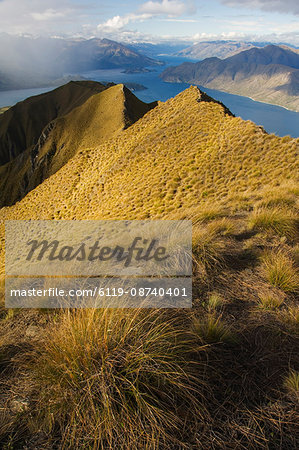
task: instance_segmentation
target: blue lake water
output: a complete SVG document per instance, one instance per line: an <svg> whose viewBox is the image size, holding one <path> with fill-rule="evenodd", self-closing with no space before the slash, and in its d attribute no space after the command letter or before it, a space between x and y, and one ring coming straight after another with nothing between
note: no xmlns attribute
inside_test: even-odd
<svg viewBox="0 0 299 450"><path fill-rule="evenodd" d="M201 88L208 94L214 98L224 103L235 115L240 117L245 120L251 120L257 124L263 126L268 133L274 133L280 136L289 135L293 137L299 137L299 113L293 112L281 107L254 101L249 98L230 94L206 88ZM160 58L166 62L166 65L155 68L153 72L134 74L125 74L119 69L91 71L80 74L87 78L98 81L106 81L118 83L134 82L144 85L148 89L141 91L136 91L135 95L145 102L151 102L157 100L164 101L176 95L188 87L190 84L182 83L167 83L162 81L159 75L167 66L181 64L182 58L164 56ZM0 92L0 107L5 106L10 106L30 96L39 94L53 89L53 86L48 88L42 88L5 91Z"/></svg>
<svg viewBox="0 0 299 450"><path fill-rule="evenodd" d="M51 87L36 88L28 89L11 90L7 91L0 91L0 108L6 106L11 106L31 96L34 96L54 89L53 86Z"/></svg>

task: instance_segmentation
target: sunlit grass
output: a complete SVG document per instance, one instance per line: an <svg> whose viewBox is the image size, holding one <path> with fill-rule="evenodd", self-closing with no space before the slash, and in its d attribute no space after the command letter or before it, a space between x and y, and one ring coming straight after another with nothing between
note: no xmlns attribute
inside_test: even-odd
<svg viewBox="0 0 299 450"><path fill-rule="evenodd" d="M236 342L236 336L229 325L225 321L221 319L221 316L217 316L211 312L207 317L201 318L195 318L193 323L193 327L194 331L204 342L209 344L218 343L222 342L223 343L231 344Z"/></svg>
<svg viewBox="0 0 299 450"><path fill-rule="evenodd" d="M280 250L278 251L273 251L265 253L262 258L262 270L270 284L281 289L286 292L299 292L299 276L298 269L295 267L293 262L287 254Z"/></svg>
<svg viewBox="0 0 299 450"><path fill-rule="evenodd" d="M284 236L291 238L295 237L299 231L299 222L298 217L293 211L289 210L284 210L277 207L271 208L258 208L250 215L249 220L249 228L258 230L263 231L271 231L279 235Z"/></svg>
<svg viewBox="0 0 299 450"><path fill-rule="evenodd" d="M218 293L214 291L209 294L207 300L206 305L209 311L211 312L222 308L225 302L225 301L222 296Z"/></svg>
<svg viewBox="0 0 299 450"><path fill-rule="evenodd" d="M292 395L294 395L298 400L299 398L299 372L295 371L296 370L291 370L287 377L285 377L284 384L285 389Z"/></svg>
<svg viewBox="0 0 299 450"><path fill-rule="evenodd" d="M173 320L161 312L129 312L114 310L85 310L80 312L65 313L46 341L41 344L33 369L37 388L36 423L44 429L53 429L58 426L65 434L64 439L76 447L89 446L114 448L117 442L121 448L131 449L133 444L143 448L160 448L161 443L178 444L185 427L184 418L179 410L184 403L188 409L189 420L196 428L196 422L202 413L203 408L196 396L192 371L185 360L193 347L191 336L177 329Z"/></svg>
<svg viewBox="0 0 299 450"><path fill-rule="evenodd" d="M261 292L258 296L258 298L257 305L259 309L268 310L275 310L282 306L284 302L284 300L283 296L278 296L280 295L270 292Z"/></svg>

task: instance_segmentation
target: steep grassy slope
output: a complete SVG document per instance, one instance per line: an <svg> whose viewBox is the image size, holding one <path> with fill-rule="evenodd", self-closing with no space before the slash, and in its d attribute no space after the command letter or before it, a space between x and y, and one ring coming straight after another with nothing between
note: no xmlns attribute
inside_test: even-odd
<svg viewBox="0 0 299 450"><path fill-rule="evenodd" d="M84 82L71 82L52 91L32 97L18 103L5 112L0 117L0 165L5 164L29 148L36 144L45 126L55 119L70 112L74 108L83 104L89 97L106 89L106 86L96 82L82 81Z"/></svg>
<svg viewBox="0 0 299 450"><path fill-rule="evenodd" d="M291 450L298 447L299 359L298 355L299 231L298 139L269 135L260 127L232 116L228 110L195 87L191 87L174 98L158 105L130 127L94 148L81 149L59 170L13 206L1 209L1 283L4 275L4 221L8 219L175 219L191 218L193 225L193 306L191 310L166 311L114 310L51 311L47 310L0 310L0 444L5 448L86 448L138 450L216 449Z"/></svg>
<svg viewBox="0 0 299 450"><path fill-rule="evenodd" d="M0 114L1 114L8 110L10 108L8 107L1 107L0 110Z"/></svg>
<svg viewBox="0 0 299 450"><path fill-rule="evenodd" d="M172 99L159 105L131 127L117 137L104 143L97 148L81 151L57 173L33 191L21 202L11 209L3 209L3 214L13 214L16 218L27 217L61 218L114 217L156 217L178 208L191 206L199 201L216 200L226 201L236 195L249 190L253 193L266 184L275 185L287 176L295 176L298 168L298 161L296 157L298 149L298 140L286 137L282 138L267 134L258 126L227 114L223 106L213 101L201 101L201 94L197 87L192 87ZM285 166L289 169L286 175Z"/></svg>
<svg viewBox="0 0 299 450"><path fill-rule="evenodd" d="M46 125L35 145L30 147L9 163L0 168L0 187L2 194L0 202L0 206L13 204L20 199L44 180L61 168L79 150L97 146L133 123L140 118L148 111L156 105L156 103L146 104L137 99L127 88L122 85L107 87L106 89L97 83L88 82L92 95L86 99L80 98L82 104L68 112L68 109L62 108L58 118ZM37 123L39 116L39 108L31 113L31 120ZM20 122L27 120L19 113ZM52 90L52 98L57 93ZM100 86L102 92L96 93ZM78 89L82 89L80 81ZM33 97L30 102L35 102Z"/></svg>
<svg viewBox="0 0 299 450"><path fill-rule="evenodd" d="M252 97L253 99L283 106L299 112L299 102L298 98L299 88L299 55L293 51L273 45L270 45L260 49L254 48L241 52L234 56L221 60L218 58L208 58L197 63L184 63L176 67L167 68L161 75L164 81L173 82L185 82L192 83L236 94Z"/></svg>
<svg viewBox="0 0 299 450"><path fill-rule="evenodd" d="M222 106L200 92L198 88L192 87L173 99L160 104L132 126L112 139L95 148L83 148L92 144L92 140L85 143L81 150L61 169L31 192L20 202L11 208L2 208L0 217L2 221L10 218L21 219L27 218L38 219L137 218L156 218L210 201L219 201L228 205L241 195L258 195L259 190L266 185L274 186L298 175L298 140L287 137L281 138L266 134L261 127L234 117ZM77 136L85 141L84 129ZM116 86L114 90L119 92L123 89ZM81 118L75 114L74 119Z"/></svg>

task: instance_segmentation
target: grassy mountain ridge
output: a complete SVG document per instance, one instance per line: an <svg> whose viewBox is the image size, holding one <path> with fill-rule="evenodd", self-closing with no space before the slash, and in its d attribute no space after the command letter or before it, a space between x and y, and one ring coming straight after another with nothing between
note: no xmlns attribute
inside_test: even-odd
<svg viewBox="0 0 299 450"><path fill-rule="evenodd" d="M55 173L73 157L77 151L96 146L129 126L141 117L148 111L155 106L155 102L148 105L139 100L123 85L112 86L108 84L106 88L96 82L79 82L67 86L63 89L51 91L45 96L40 98L41 103L46 99L54 103L57 96L63 99L69 88L73 91L74 103L66 108L60 107L59 114L57 118L49 122L43 129L39 138L35 141L35 145L29 147L17 157L7 164L0 167L0 187L2 194L0 205L9 205L20 199L51 175ZM39 108L31 111L31 121L37 125L40 117ZM87 85L90 90L90 94L76 99L78 93ZM23 117L20 112L23 106L20 102L16 108L18 112L17 119L21 124ZM30 105L37 105L34 97L24 102ZM13 117L15 119L14 111L12 107ZM38 130L44 125L43 121Z"/></svg>
<svg viewBox="0 0 299 450"><path fill-rule="evenodd" d="M34 146L42 133L44 127L58 117L67 114L74 108L82 104L91 96L106 89L106 86L95 82L84 81L82 82L71 82L52 91L32 97L18 103L9 109L0 116L0 164L3 165L22 153L28 148Z"/></svg>
<svg viewBox="0 0 299 450"><path fill-rule="evenodd" d="M241 52L234 56L221 60L218 58L208 58L197 63L184 63L176 67L167 68L161 75L162 79L169 82L187 82L194 83L208 87L221 90L235 94L249 96L256 100L263 101L283 106L299 112L298 88L298 79L299 55L292 51L274 45L270 45L260 49L254 48Z"/></svg>
<svg viewBox="0 0 299 450"><path fill-rule="evenodd" d="M4 236L5 220L16 219L72 220L77 219L192 219L193 287L193 307L189 310L129 310L125 309L73 310L8 310L0 306L0 445L4 448L122 448L126 450L227 449L294 450L298 442L299 360L298 356L299 230L298 214L299 210L299 139L270 135L254 123L234 117L226 107L193 86L171 99L157 105L129 127L123 128L99 145L89 136L80 135L77 139L91 146L81 149L58 170L13 206L0 208L0 297L4 303ZM92 112L88 106L99 96L120 97L124 90L122 86L113 86L63 117L62 134L77 127L78 112L84 112L86 132L94 132L94 127L88 128ZM139 107L131 93L130 105Z"/></svg>
<svg viewBox="0 0 299 450"><path fill-rule="evenodd" d="M222 104L210 100L195 87L191 87L173 99L161 103L141 119L115 137L94 148L83 148L60 169L27 195L22 201L10 208L2 208L0 217L2 221L11 218L69 219L98 218L149 218L161 217L174 211L191 207L199 201L203 204L212 201L232 202L233 198L249 190L253 193L258 191L265 185L275 185L287 177L296 177L298 166L298 139L281 138L265 133L262 128L242 119L231 116ZM262 161L263 168L255 166L258 159ZM286 175L283 160L287 163L288 171ZM130 181L134 179L134 190Z"/></svg>

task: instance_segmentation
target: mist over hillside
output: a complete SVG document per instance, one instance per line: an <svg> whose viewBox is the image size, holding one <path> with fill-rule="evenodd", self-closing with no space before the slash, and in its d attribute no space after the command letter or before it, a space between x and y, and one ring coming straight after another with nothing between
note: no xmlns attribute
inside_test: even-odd
<svg viewBox="0 0 299 450"><path fill-rule="evenodd" d="M49 85L66 74L75 74L81 71L118 68L142 68L146 66L162 65L162 63L140 53L120 43L105 39L94 38L90 39L72 39L37 37L15 36L2 33L0 37L0 90L14 89Z"/></svg>

